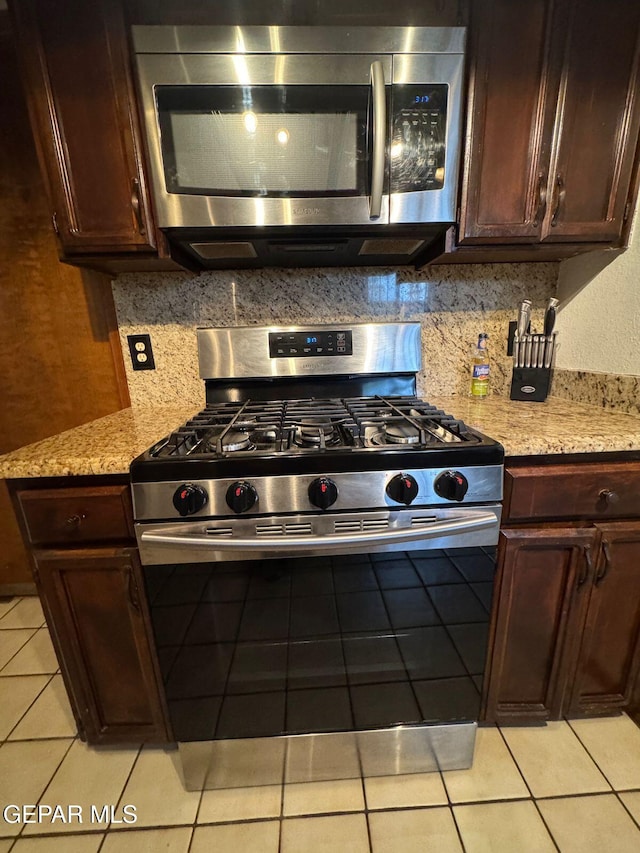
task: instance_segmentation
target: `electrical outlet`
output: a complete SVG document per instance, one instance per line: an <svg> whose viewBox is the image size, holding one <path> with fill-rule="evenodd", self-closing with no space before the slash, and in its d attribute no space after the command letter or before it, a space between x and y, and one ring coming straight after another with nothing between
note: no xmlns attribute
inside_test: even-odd
<svg viewBox="0 0 640 853"><path fill-rule="evenodd" d="M155 370L155 363L149 334L144 334L140 335L128 335L127 338L132 361L132 366L134 371L145 370Z"/></svg>

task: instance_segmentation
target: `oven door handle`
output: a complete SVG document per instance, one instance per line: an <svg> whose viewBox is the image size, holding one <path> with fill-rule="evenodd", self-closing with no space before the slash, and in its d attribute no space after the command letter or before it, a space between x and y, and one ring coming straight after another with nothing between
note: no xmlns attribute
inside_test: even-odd
<svg viewBox="0 0 640 853"><path fill-rule="evenodd" d="M278 552L293 550L301 552L335 548L352 548L364 545L379 545L426 540L499 526L499 521L494 513L479 511L468 511L463 517L432 522L428 521L405 528L353 534L341 534L321 536L296 536L236 538L213 534L164 532L155 530L142 532L141 541L148 544L174 546L206 547L215 551L241 551Z"/></svg>
<svg viewBox="0 0 640 853"><path fill-rule="evenodd" d="M386 143L386 96L384 72L382 61L374 61L371 65L372 115L373 123L372 144L372 160L370 206L370 219L376 219L380 217L381 213L384 178Z"/></svg>

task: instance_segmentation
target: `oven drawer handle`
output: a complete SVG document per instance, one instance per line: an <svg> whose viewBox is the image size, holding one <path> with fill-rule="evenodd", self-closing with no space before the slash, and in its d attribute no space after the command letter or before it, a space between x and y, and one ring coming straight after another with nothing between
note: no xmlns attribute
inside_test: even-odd
<svg viewBox="0 0 640 853"><path fill-rule="evenodd" d="M337 547L351 547L363 545L382 545L390 543L417 541L479 530L499 526L496 514L484 512L471 512L463 518L435 522L425 526L356 534L345 534L321 536L306 536L302 537L286 536L275 538L264 537L212 539L210 535L183 533L165 533L157 531L144 531L141 536L141 541L161 545L189 545L195 547L205 546L214 551L240 551L257 550L261 552L273 551L277 552L293 549L301 551Z"/></svg>

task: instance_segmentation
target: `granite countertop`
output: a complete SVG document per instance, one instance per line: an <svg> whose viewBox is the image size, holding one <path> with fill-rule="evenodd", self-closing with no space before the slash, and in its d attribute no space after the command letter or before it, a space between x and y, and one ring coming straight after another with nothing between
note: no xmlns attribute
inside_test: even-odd
<svg viewBox="0 0 640 853"><path fill-rule="evenodd" d="M480 401L461 396L431 397L431 402L502 443L508 457L556 454L573 454L640 450L640 417L606 411L598 407L552 397L544 403L517 402L496 396ZM130 461L183 422L203 406L173 406L126 409L19 449L0 457L0 478L17 478L128 473Z"/></svg>

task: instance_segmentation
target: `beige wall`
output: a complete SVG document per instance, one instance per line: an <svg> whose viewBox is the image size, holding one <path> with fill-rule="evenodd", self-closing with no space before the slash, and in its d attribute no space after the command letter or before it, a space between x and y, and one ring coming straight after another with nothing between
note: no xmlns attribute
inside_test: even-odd
<svg viewBox="0 0 640 853"><path fill-rule="evenodd" d="M558 283L558 295L561 300L558 317L559 346L556 365L564 369L640 376L640 229L637 212L630 246L626 252L592 253L567 260L561 264Z"/></svg>

